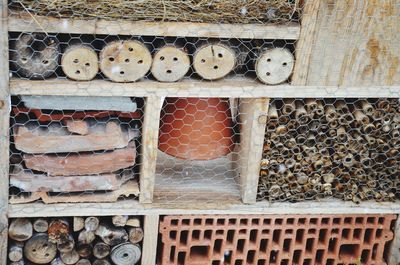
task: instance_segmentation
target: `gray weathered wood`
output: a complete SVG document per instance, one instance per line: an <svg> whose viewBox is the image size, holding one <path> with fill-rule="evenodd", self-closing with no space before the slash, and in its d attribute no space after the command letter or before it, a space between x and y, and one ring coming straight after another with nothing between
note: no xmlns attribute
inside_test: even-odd
<svg viewBox="0 0 400 265"><path fill-rule="evenodd" d="M145 215L144 226L144 236L142 248L143 253L142 254L142 259L141 264L144 265L151 265L156 264L157 243L158 241L159 215L155 214Z"/></svg>
<svg viewBox="0 0 400 265"><path fill-rule="evenodd" d="M8 176L9 164L9 146L8 139L9 117L9 66L8 57L9 53L8 48L8 13L7 0L1 0L0 3L0 192L0 260L0 264L6 264L7 260L8 216L7 218L8 204L8 192L9 180Z"/></svg>
<svg viewBox="0 0 400 265"><path fill-rule="evenodd" d="M242 99L240 103L240 121L242 125L241 128L241 138L238 164L240 172L240 181L242 200L245 203L255 203L256 199L261 160L264 142L264 138L267 120L269 99L263 98L258 99Z"/></svg>
<svg viewBox="0 0 400 265"><path fill-rule="evenodd" d="M137 110L137 104L128 97L98 97L94 96L90 97L78 96L74 97L56 96L22 96L22 100L25 104L26 107L36 109L66 110L107 110L111 111L134 112Z"/></svg>
<svg viewBox="0 0 400 265"><path fill-rule="evenodd" d="M160 97L154 96L149 96L146 100L144 119L143 127L142 132L142 157L140 167L140 195L139 200L143 203L151 203L153 199L154 184L155 178L156 165L158 145L158 136L160 115L162 102Z"/></svg>

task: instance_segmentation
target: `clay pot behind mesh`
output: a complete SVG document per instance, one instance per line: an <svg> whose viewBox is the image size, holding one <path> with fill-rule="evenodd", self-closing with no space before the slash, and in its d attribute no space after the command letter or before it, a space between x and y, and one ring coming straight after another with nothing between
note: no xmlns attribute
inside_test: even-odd
<svg viewBox="0 0 400 265"><path fill-rule="evenodd" d="M233 139L233 123L228 99L218 98L166 98L161 113L161 119L159 139L159 149L164 152L172 156L183 159L192 160L209 160L221 157L228 154L232 151L234 146Z"/></svg>

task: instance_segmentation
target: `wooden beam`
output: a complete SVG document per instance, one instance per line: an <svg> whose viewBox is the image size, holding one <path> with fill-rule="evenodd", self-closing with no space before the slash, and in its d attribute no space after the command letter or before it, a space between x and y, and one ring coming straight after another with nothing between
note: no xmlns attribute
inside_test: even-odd
<svg viewBox="0 0 400 265"><path fill-rule="evenodd" d="M158 133L159 129L160 115L162 103L162 98L155 96L150 96L146 98L146 99L142 132L141 156L140 173L140 195L139 200L143 203L151 203L153 199L156 165L157 160L158 140Z"/></svg>
<svg viewBox="0 0 400 265"><path fill-rule="evenodd" d="M269 103L269 99L265 98L259 98L257 99L243 99L240 101L239 108L241 128L241 136L239 156L240 184L242 200L245 203L255 203L256 201L257 192L260 170L260 163L262 156Z"/></svg>
<svg viewBox="0 0 400 265"><path fill-rule="evenodd" d="M398 215L394 230L394 238L390 247L389 256L388 254L389 258L388 265L396 265L400 264L400 219Z"/></svg>
<svg viewBox="0 0 400 265"><path fill-rule="evenodd" d="M281 202L271 203L263 201L252 204L242 204L240 201L235 204L228 203L212 204L209 203L205 204L175 205L172 201L167 205L163 205L155 203L151 204L143 204L134 200L121 200L116 202L98 203L62 203L47 205L39 202L34 203L9 205L9 218L26 217L61 216L88 216L92 215L97 216L124 215L146 215L155 214L159 215L188 214L290 214L377 214L400 214L400 206L399 202L363 202L356 204L350 201L346 202L338 199L325 199L320 201L307 201L295 203L287 202Z"/></svg>
<svg viewBox="0 0 400 265"><path fill-rule="evenodd" d="M8 232L8 206L9 184L9 126L9 113L10 109L9 86L8 38L8 0L2 0L0 3L0 61L0 243L0 264L4 265L7 264L7 258L8 250L7 252Z"/></svg>
<svg viewBox="0 0 400 265"><path fill-rule="evenodd" d="M90 20L36 16L34 21L30 16L25 14L18 15L14 15L9 18L9 25L10 31L25 32L34 32L61 33L123 35L160 36L204 37L220 38L263 39L298 39L300 32L300 26L296 23L292 23L283 25L265 24L222 24L204 23L182 22L151 22L120 20L114 20L94 19Z"/></svg>
<svg viewBox="0 0 400 265"><path fill-rule="evenodd" d="M350 2L346 0L329 1L325 0L314 0L306 2L302 19L301 34L296 51L297 63L293 79L295 85L314 85L363 86L386 85L391 86L400 84L400 57L398 53L400 40L400 6L394 1L377 1L371 0Z"/></svg>
<svg viewBox="0 0 400 265"><path fill-rule="evenodd" d="M240 77L241 78L229 78L212 82L187 80L174 83L164 83L146 80L133 83L115 83L104 80L96 80L89 82L80 82L63 79L53 79L41 81L36 81L15 79L11 79L10 84L11 95L54 95L77 96L112 96L145 97L149 96L162 97L168 96L173 97L222 97L255 98L263 97L274 98L292 98L296 97L307 98L364 97L400 97L400 85L394 86L342 86L305 86L301 85L297 86L285 84L272 86L266 85L252 79Z"/></svg>
<svg viewBox="0 0 400 265"><path fill-rule="evenodd" d="M144 223L144 236L142 250L142 260L141 264L144 265L152 265L156 264L156 257L158 240L159 222L159 215L155 214L150 214L152 215L147 215L143 218L145 218Z"/></svg>

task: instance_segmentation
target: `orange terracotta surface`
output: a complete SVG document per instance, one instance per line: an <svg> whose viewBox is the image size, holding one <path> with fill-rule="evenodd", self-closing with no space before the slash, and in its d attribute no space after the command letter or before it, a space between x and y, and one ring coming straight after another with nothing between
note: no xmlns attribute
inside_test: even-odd
<svg viewBox="0 0 400 265"><path fill-rule="evenodd" d="M233 149L233 123L228 99L214 98L165 98L161 115L159 141L159 149L164 152L172 156L183 159L192 160L208 160L218 158L229 154Z"/></svg>

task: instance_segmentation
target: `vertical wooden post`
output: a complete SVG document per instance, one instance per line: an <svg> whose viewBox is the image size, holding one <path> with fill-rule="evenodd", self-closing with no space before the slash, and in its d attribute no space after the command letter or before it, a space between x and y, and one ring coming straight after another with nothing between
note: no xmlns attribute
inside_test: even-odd
<svg viewBox="0 0 400 265"><path fill-rule="evenodd" d="M158 238L159 219L159 215L156 215L153 214L145 216L144 223L144 235L142 251L142 265L152 265L156 264L156 258Z"/></svg>
<svg viewBox="0 0 400 265"><path fill-rule="evenodd" d="M160 117L161 106L162 106L161 98L156 96L149 96L146 100L144 118L143 126L142 131L142 158L140 170L140 194L139 201L142 203L151 203L153 199L153 195L155 178L156 164L157 160L158 140L158 136Z"/></svg>
<svg viewBox="0 0 400 265"><path fill-rule="evenodd" d="M400 264L400 220L399 216L398 216L394 230L394 237L393 241L391 245L390 251L388 257L389 255L388 265L396 265Z"/></svg>
<svg viewBox="0 0 400 265"><path fill-rule="evenodd" d="M239 106L240 112L241 134L241 138L238 163L240 172L240 180L241 194L243 203L255 203L256 201L258 182L264 142L269 103L269 99L265 98L257 98L253 99L241 99Z"/></svg>
<svg viewBox="0 0 400 265"><path fill-rule="evenodd" d="M1 18L0 21L0 264L7 264L7 250L8 228L8 220L7 215L8 207L9 173L8 175L9 167L9 141L8 137L9 121L9 73L8 64L9 66L8 57L8 25L7 18L8 20L7 1L3 0L0 3Z"/></svg>

